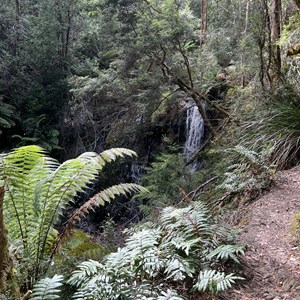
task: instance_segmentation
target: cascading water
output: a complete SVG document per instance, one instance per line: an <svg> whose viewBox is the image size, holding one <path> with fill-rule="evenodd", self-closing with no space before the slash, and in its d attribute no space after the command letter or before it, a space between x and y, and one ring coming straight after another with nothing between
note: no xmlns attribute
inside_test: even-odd
<svg viewBox="0 0 300 300"><path fill-rule="evenodd" d="M136 183L138 183L140 181L142 173L143 167L135 163L132 163L130 167L129 173L130 175L131 182Z"/></svg>
<svg viewBox="0 0 300 300"><path fill-rule="evenodd" d="M203 119L195 102L192 98L187 98L186 101L187 116L186 121L186 141L184 147L184 155L186 160L189 161L196 153L200 148L202 143L202 139L204 134L204 123ZM192 169L196 168L196 165L192 165Z"/></svg>

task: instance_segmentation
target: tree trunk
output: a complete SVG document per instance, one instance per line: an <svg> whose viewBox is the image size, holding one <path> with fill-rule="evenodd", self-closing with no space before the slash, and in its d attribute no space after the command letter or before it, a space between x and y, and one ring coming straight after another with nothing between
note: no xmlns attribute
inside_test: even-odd
<svg viewBox="0 0 300 300"><path fill-rule="evenodd" d="M208 20L208 0L201 0L201 16L200 33L200 48L204 47L203 46L206 42L207 38Z"/></svg>
<svg viewBox="0 0 300 300"><path fill-rule="evenodd" d="M17 58L20 54L20 48L19 44L20 36L20 23L21 7L20 2L19 0L15 0L15 26L16 30L15 47L15 55Z"/></svg>
<svg viewBox="0 0 300 300"><path fill-rule="evenodd" d="M281 56L280 47L277 43L281 36L282 18L282 5L281 0L273 0L272 3L272 9L271 24L272 22L271 31L271 36L274 49L273 64L275 76L279 77L281 72Z"/></svg>
<svg viewBox="0 0 300 300"><path fill-rule="evenodd" d="M7 231L4 224L3 208L4 194L4 186L0 187L0 295L5 294L7 287L7 283L9 264L8 242L7 239Z"/></svg>
<svg viewBox="0 0 300 300"><path fill-rule="evenodd" d="M246 50L244 46L242 49L241 56L242 74L242 88L245 88L246 84L245 66L245 62ZM246 36L248 31L249 19L249 10L250 4L249 0L247 0L246 5L245 19L245 23L244 27L243 36L247 37Z"/></svg>
<svg viewBox="0 0 300 300"><path fill-rule="evenodd" d="M0 296L8 291L13 299L18 299L20 295L19 287L17 283L16 279L13 273L13 264L12 260L9 255L8 246L7 230L6 230L4 222L4 187L0 185Z"/></svg>

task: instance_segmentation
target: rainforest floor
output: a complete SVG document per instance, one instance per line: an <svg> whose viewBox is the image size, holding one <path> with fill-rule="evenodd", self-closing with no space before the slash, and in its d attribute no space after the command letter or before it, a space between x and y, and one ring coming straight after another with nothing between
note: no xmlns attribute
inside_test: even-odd
<svg viewBox="0 0 300 300"><path fill-rule="evenodd" d="M232 222L239 232L239 241L246 246L246 254L243 260L243 275L246 280L241 283L233 289L230 293L224 295L219 299L234 300L300 300L300 241L297 241L291 230L291 221L295 213L300 210L300 165L287 171L278 172L276 176L274 185L269 192L259 198L251 203L237 210L232 218Z"/></svg>

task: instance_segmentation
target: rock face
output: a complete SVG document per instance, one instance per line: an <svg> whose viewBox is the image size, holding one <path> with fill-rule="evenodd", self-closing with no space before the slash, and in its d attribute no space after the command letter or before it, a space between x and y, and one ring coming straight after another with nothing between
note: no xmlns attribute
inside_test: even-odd
<svg viewBox="0 0 300 300"><path fill-rule="evenodd" d="M270 192L246 207L242 208L238 213L241 217L236 225L240 231L240 241L246 245L247 249L245 261L244 277L247 279L242 287L229 294L228 299L237 300L250 300L275 299L284 300L300 299L300 244L291 233L291 221L294 214L300 210L300 166L288 171L280 172L276 178L275 185Z"/></svg>

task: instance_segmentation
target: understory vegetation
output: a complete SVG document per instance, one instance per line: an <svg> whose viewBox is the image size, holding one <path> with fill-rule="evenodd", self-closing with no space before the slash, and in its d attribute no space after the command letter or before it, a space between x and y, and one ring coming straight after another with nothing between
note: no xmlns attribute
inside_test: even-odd
<svg viewBox="0 0 300 300"><path fill-rule="evenodd" d="M49 299L109 299L206 299L247 281L240 275L245 246L238 243L238 235L226 222L229 215L242 205L254 200L271 187L276 172L300 164L300 4L298 0L253 0L198 1L172 0L67 0L13 1L3 0L0 10L0 282L0 300ZM299 213L294 216L292 232L299 236ZM125 163L116 159L128 157Z"/></svg>
<svg viewBox="0 0 300 300"><path fill-rule="evenodd" d="M234 238L230 230L214 221L205 205L198 202L193 202L188 207L179 209L172 207L165 208L161 213L157 223L146 223L126 232L128 236L123 247L105 257L102 262L90 260L80 264L67 281L69 285L74 286L77 290L74 294L73 299L168 299L173 296L177 299L186 299L187 293L191 294L208 291L214 293L223 291L231 287L233 283L241 278L229 272L228 268L230 261L239 265L238 256L245 253L243 247L233 244ZM32 299L41 299L43 294L59 294L58 285L64 279L55 275L52 279L41 280L34 286Z"/></svg>

